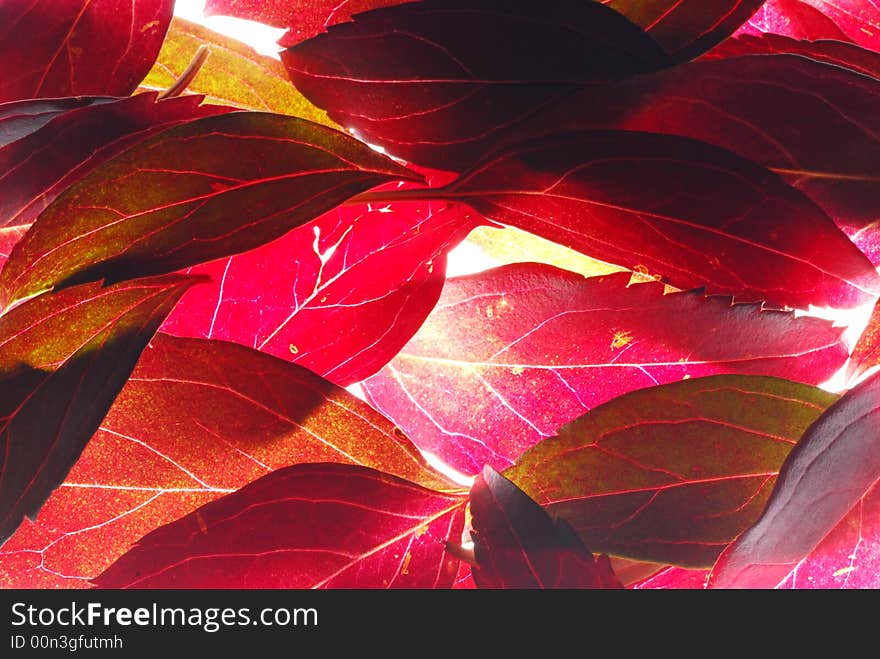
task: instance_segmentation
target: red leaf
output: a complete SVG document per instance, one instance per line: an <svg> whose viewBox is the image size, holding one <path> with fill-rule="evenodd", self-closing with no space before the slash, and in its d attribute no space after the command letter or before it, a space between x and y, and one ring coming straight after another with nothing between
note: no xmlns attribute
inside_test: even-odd
<svg viewBox="0 0 880 659"><path fill-rule="evenodd" d="M805 41L775 34L767 34L756 36L746 34L726 41L709 53L704 59L719 59L759 54L795 54L825 63L847 68L862 74L880 78L880 54L851 43L834 40Z"/></svg>
<svg viewBox="0 0 880 659"><path fill-rule="evenodd" d="M24 226L0 227L0 268L1 270L14 247L22 238L28 229L30 225L22 225Z"/></svg>
<svg viewBox="0 0 880 659"><path fill-rule="evenodd" d="M33 518L52 491L62 482L127 379L144 347L174 304L195 279L169 276L123 283L103 289L99 284L88 284L33 298L0 317L0 385L4 393L0 406L0 452L4 456L0 468L0 544L16 530L25 515Z"/></svg>
<svg viewBox="0 0 880 659"><path fill-rule="evenodd" d="M135 0L127 4L108 0L77 0L62 2L47 0L4 0L0 6L0 60L4 74L0 80L0 101L34 98L92 95L124 96L133 92L155 61L172 16L174 5L173 0Z"/></svg>
<svg viewBox="0 0 880 659"><path fill-rule="evenodd" d="M693 138L728 149L773 170L824 208L841 227L857 227L877 219L880 202L880 137L880 82L841 68L791 55L757 55L727 60L695 62L598 89L593 94L575 94L521 128L521 136L537 136L567 130L616 129L674 134Z"/></svg>
<svg viewBox="0 0 880 659"><path fill-rule="evenodd" d="M876 366L880 365L880 300L874 307L866 326L852 350L847 367L847 375L851 380L857 378Z"/></svg>
<svg viewBox="0 0 880 659"><path fill-rule="evenodd" d="M233 108L199 105L200 97L191 96L158 101L154 92L121 99L103 99L99 103L53 115L38 114L39 122L46 124L20 139L0 148L0 172L5 173L0 180L0 226L30 224L63 191L99 165L157 131L197 118L228 112Z"/></svg>
<svg viewBox="0 0 880 659"><path fill-rule="evenodd" d="M395 178L414 179L415 175L345 134L298 118L255 112L237 112L195 120L160 132L99 166L52 202L13 251L0 276L4 304L54 286L102 278L114 280L173 271L259 246L314 218L358 192Z"/></svg>
<svg viewBox="0 0 880 659"><path fill-rule="evenodd" d="M706 579L708 575L708 570L688 570L683 568L673 567L668 567L654 575L633 585L633 589L700 589L704 588Z"/></svg>
<svg viewBox="0 0 880 659"><path fill-rule="evenodd" d="M306 464L280 469L145 536L138 544L93 581L100 588L450 588L458 568L458 561L445 554L444 542L461 537L465 499L459 496L434 492L388 475L358 466L333 464Z"/></svg>
<svg viewBox="0 0 880 659"><path fill-rule="evenodd" d="M800 0L767 0L739 30L738 35L746 34L753 35L767 33L789 36L798 39L813 41L826 39L850 41L846 35L833 20L814 6ZM812 3L820 7L822 2Z"/></svg>
<svg viewBox="0 0 880 659"><path fill-rule="evenodd" d="M721 551L760 516L780 468L799 437L837 397L821 390L782 379L750 376L711 376L647 388L618 397L560 428L556 435L527 450L505 474L553 516L566 519L591 549L630 559L689 567L710 567Z"/></svg>
<svg viewBox="0 0 880 659"><path fill-rule="evenodd" d="M357 398L300 367L232 343L178 338L157 334L64 483L50 497L33 524L24 523L0 551L0 586L23 588L84 586L126 551L141 535L192 512L199 506L235 490L275 469L303 462L336 462L366 465L440 491L462 491L427 466L421 455L393 424Z"/></svg>
<svg viewBox="0 0 880 659"><path fill-rule="evenodd" d="M682 289L705 286L710 293L730 294L745 300L763 300L772 305L806 308L810 305L850 308L874 299L880 290L880 278L871 263L815 204L768 171L728 151L683 137L622 131L597 131L559 135L523 144L488 159L437 194L466 202L488 218L524 229L607 262L658 275L667 283Z"/></svg>
<svg viewBox="0 0 880 659"><path fill-rule="evenodd" d="M872 50L880 50L880 8L874 0L786 0L768 0L758 18L757 22L750 22L748 32L770 31L788 36L813 40L826 38L839 39L843 37ZM824 16L826 20L822 20L819 15Z"/></svg>
<svg viewBox="0 0 880 659"><path fill-rule="evenodd" d="M80 108L114 101L113 97L69 97L68 98L40 99L9 102L0 104L0 148L38 130L47 123L59 115Z"/></svg>
<svg viewBox="0 0 880 659"><path fill-rule="evenodd" d="M763 4L764 0L599 0L618 11L646 30L648 34L661 44L676 61L682 62L696 57L731 35Z"/></svg>
<svg viewBox="0 0 880 659"><path fill-rule="evenodd" d="M795 581L799 563L819 545L863 499L880 477L880 455L877 417L880 412L880 375L875 375L850 390L811 426L786 460L769 501L760 519L721 554L710 575L709 586L716 588L761 588L772 587L790 578ZM876 554L877 537L869 537L869 552ZM877 499L873 496L866 509L873 510Z"/></svg>
<svg viewBox="0 0 880 659"><path fill-rule="evenodd" d="M664 295L661 283L628 285L628 273L585 279L575 274L538 264L516 264L468 277L449 279L436 309L406 347L378 374L362 383L371 402L407 432L421 448L436 453L462 472L476 474L486 463L500 469L510 464L521 452L597 405L633 389L718 373L738 373L774 375L815 384L828 379L847 359L839 330L816 318L794 318L792 313L762 310L759 304L731 304L728 298L706 298L700 291Z"/></svg>
<svg viewBox="0 0 880 659"><path fill-rule="evenodd" d="M622 588L605 555L596 560L564 520L554 520L536 503L512 483L487 465L476 479L470 495L470 506L472 517L472 535L477 565L472 570L475 583L481 588Z"/></svg>
<svg viewBox="0 0 880 659"><path fill-rule="evenodd" d="M302 365L344 387L374 374L398 352L418 329L438 300L445 277L446 252L478 222L459 205L442 211L442 203L404 202L381 206L355 205L339 208L269 244L250 252L193 268L187 272L212 275L212 285L191 289L167 320L162 329L173 334L224 339L241 343Z"/></svg>
<svg viewBox="0 0 880 659"><path fill-rule="evenodd" d="M570 0L551 0L538 4L488 0L476 6L463 0L426 0L359 14L353 22L333 26L329 31L283 52L281 56L296 87L315 104L327 110L332 120L404 160L457 171L479 158L502 130L577 87L617 79L669 65L667 55L640 29L599 3Z"/></svg>
<svg viewBox="0 0 880 659"><path fill-rule="evenodd" d="M225 15L246 19L281 28L290 28L278 42L283 46L288 47L324 32L329 26L351 20L354 15L373 9L401 4L408 0L327 0L207 0L205 7L206 16Z"/></svg>

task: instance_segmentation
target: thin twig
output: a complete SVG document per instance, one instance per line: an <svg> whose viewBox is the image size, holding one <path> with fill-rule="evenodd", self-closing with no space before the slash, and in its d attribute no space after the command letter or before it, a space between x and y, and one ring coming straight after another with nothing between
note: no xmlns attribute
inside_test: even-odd
<svg viewBox="0 0 880 659"><path fill-rule="evenodd" d="M164 99L179 96L188 86L198 74L205 62L210 52L206 45L200 45L187 67L170 88L159 94L158 99Z"/></svg>

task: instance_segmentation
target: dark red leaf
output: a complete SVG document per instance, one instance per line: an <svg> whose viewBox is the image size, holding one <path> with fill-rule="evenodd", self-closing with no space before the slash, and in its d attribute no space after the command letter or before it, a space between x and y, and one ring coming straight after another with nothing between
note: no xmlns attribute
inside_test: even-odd
<svg viewBox="0 0 880 659"><path fill-rule="evenodd" d="M772 305L805 308L815 306L852 307L874 299L880 291L880 278L871 263L820 208L769 171L726 150L680 136L621 131L597 131L563 134L521 144L489 158L437 195L462 200L490 219L524 229L607 262L654 274L681 290L705 286L709 293L730 294L741 300L763 300Z"/></svg>
<svg viewBox="0 0 880 659"><path fill-rule="evenodd" d="M770 31L788 36L813 40L827 38L838 39L845 38L872 50L880 50L880 7L875 0L768 0L760 13L756 15L757 21L750 21L746 31L751 32Z"/></svg>
<svg viewBox="0 0 880 659"><path fill-rule="evenodd" d="M385 369L362 383L371 403L405 430L421 448L437 454L463 473L477 474L485 463L500 469L511 464L524 450L597 405L633 389L719 373L774 375L813 384L823 382L841 367L847 354L838 330L826 321L766 310L755 304L731 304L730 298L706 297L699 291L664 295L661 283L628 285L628 272L590 279L545 265L518 263L473 276L449 279L438 304L422 328Z"/></svg>
<svg viewBox="0 0 880 659"><path fill-rule="evenodd" d="M533 446L504 474L555 517L566 519L591 549L635 560L689 567L710 567L721 551L760 516L780 467L802 433L837 397L819 389L776 378L748 376L711 376L642 389L614 399L560 428L556 435Z"/></svg>
<svg viewBox="0 0 880 659"><path fill-rule="evenodd" d="M93 581L99 588L450 588L458 569L458 560L445 553L445 541L459 539L463 528L465 497L434 492L380 472L353 465L327 464L304 464L277 470L229 495L208 504L190 514L143 537L138 544Z"/></svg>
<svg viewBox="0 0 880 659"><path fill-rule="evenodd" d="M9 102L0 104L0 147L24 137L38 130L47 123L59 115L80 108L110 102L116 99L109 97L68 97L64 98L26 100Z"/></svg>
<svg viewBox="0 0 880 659"><path fill-rule="evenodd" d="M0 302L7 303L55 286L102 278L117 280L172 271L257 247L318 216L357 193L391 179L416 179L416 175L343 133L298 118L259 112L235 112L196 120L159 132L98 167L57 198L38 218L22 241L17 244L0 275Z"/></svg>
<svg viewBox="0 0 880 659"><path fill-rule="evenodd" d="M196 279L172 275L164 277L132 281L105 288L92 283L32 298L0 317L0 387L4 393L0 405L0 454L4 455L0 469L0 543L5 542L26 515L33 518L53 490L61 483L95 431L133 369L140 354L173 305Z"/></svg>
<svg viewBox="0 0 880 659"><path fill-rule="evenodd" d="M818 2L813 5L799 0L767 0L738 31L737 35L749 34L753 35L767 33L783 35L797 39L812 41L824 39L850 40L834 21L816 7L822 4Z"/></svg>
<svg viewBox="0 0 880 659"><path fill-rule="evenodd" d="M792 55L778 54L695 62L598 89L593 94L575 94L521 128L519 134L536 136L566 130L618 129L682 135L725 148L771 169L819 204L841 227L859 227L878 218L880 204L880 82L839 67Z"/></svg>
<svg viewBox="0 0 880 659"><path fill-rule="evenodd" d="M618 11L645 29L647 33L663 46L676 61L682 62L696 57L731 35L763 4L764 0L599 0L604 4Z"/></svg>
<svg viewBox="0 0 880 659"><path fill-rule="evenodd" d="M282 46L289 47L323 32L331 25L351 20L352 16L373 9L401 4L408 0L325 0L207 0L205 7L206 16L225 15L246 19L281 28L290 28L279 41Z"/></svg>
<svg viewBox="0 0 880 659"><path fill-rule="evenodd" d="M63 483L48 500L33 523L24 523L0 550L0 587L31 588L83 587L147 533L278 468L304 462L340 462L369 466L430 488L448 492L465 490L428 467L420 453L394 425L359 399L302 368L230 342L172 338L160 333L153 338L104 420Z"/></svg>
<svg viewBox="0 0 880 659"><path fill-rule="evenodd" d="M415 333L438 300L445 278L446 252L482 219L458 204L447 210L442 202L405 202L379 206L355 205L339 208L271 243L250 252L192 268L188 272L212 275L213 284L192 289L170 315L162 330L178 335L225 339L241 343L300 364L344 387L374 374L392 358Z"/></svg>
<svg viewBox="0 0 880 659"><path fill-rule="evenodd" d="M5 74L0 79L0 101L37 98L89 95L123 96L132 93L155 61L175 8L173 0L134 0L125 4L109 0L74 0L63 2L48 0L4 0L0 6L0 66Z"/></svg>
<svg viewBox="0 0 880 659"><path fill-rule="evenodd" d="M605 555L596 560L565 520L554 520L536 503L510 481L487 465L476 480L470 494L470 508L472 516L472 536L477 564L472 571L475 583L481 588L622 588Z"/></svg>
<svg viewBox="0 0 880 659"><path fill-rule="evenodd" d="M567 0L512 4L498 0L475 3L460 0L428 0L358 14L354 22L341 24L282 53L282 58L296 87L339 124L405 160L443 169L459 170L481 157L498 133L578 86L617 79L669 65L668 58L650 37L623 17L598 3Z"/></svg>
<svg viewBox="0 0 880 659"><path fill-rule="evenodd" d="M799 565L840 523L860 502L880 478L880 424L880 374L876 374L850 390L809 428L785 462L762 516L720 555L711 573L708 585L715 588L771 588L789 578L794 579ZM876 554L877 537L871 537L869 552ZM877 504L873 499L868 510L874 510Z"/></svg>
<svg viewBox="0 0 880 659"><path fill-rule="evenodd" d="M200 98L191 96L158 101L154 92L121 99L104 99L99 103L61 113L44 122L45 113L38 116L45 125L0 149L0 226L30 224L63 191L99 165L131 146L158 131L186 121L227 112L233 109L216 106L199 106Z"/></svg>
<svg viewBox="0 0 880 659"><path fill-rule="evenodd" d="M766 34L755 36L746 34L735 38L728 39L708 54L704 59L718 59L759 54L795 54L825 63L843 67L876 78L880 78L880 54L852 43L834 40L805 41L775 34Z"/></svg>

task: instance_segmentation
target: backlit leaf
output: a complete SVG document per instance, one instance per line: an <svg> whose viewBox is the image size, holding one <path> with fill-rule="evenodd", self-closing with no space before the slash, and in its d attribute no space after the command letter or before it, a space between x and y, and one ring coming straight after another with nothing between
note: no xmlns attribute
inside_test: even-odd
<svg viewBox="0 0 880 659"><path fill-rule="evenodd" d="M621 131L597 131L559 135L528 142L488 158L437 195L464 201L492 220L524 229L607 262L647 272L680 289L706 287L709 293L730 294L744 301L763 300L772 305L805 308L810 305L852 308L875 298L880 290L880 278L871 263L819 207L767 170L730 152L680 136Z"/></svg>
<svg viewBox="0 0 880 659"><path fill-rule="evenodd" d="M838 330L819 318L795 318L792 313L764 310L757 304L731 304L729 297L705 297L701 291L663 295L662 283L628 285L629 272L588 279L542 264L516 264L475 275L448 280L440 301L419 332L381 372L362 383L371 403L400 426L422 448L436 454L463 473L477 474L485 463L500 469L510 465L523 451L596 406L626 392L658 384L721 373L774 375L812 384L822 383L841 367L847 355Z"/></svg>
<svg viewBox="0 0 880 659"><path fill-rule="evenodd" d="M458 204L446 210L443 202L403 202L379 206L355 205L339 208L259 249L192 268L188 272L212 275L212 284L192 289L169 317L162 330L178 335L225 339L241 343L300 364L344 387L374 374L391 359L416 332L439 298L445 277L446 252L483 218Z"/></svg>
<svg viewBox="0 0 880 659"><path fill-rule="evenodd" d="M125 96L134 91L154 62L171 19L174 6L173 0L134 0L124 3L107 0L73 0L62 2L47 0L4 0L0 5L0 66L4 73L0 80L0 102L20 99L91 95Z"/></svg>
<svg viewBox="0 0 880 659"><path fill-rule="evenodd" d="M715 588L765 588L775 586L788 578L795 579L799 564L858 506L857 517L864 512L860 503L880 478L880 424L880 374L871 377L850 390L809 428L785 462L771 496L761 517L720 555L707 584ZM868 552L876 554L877 537L868 537ZM874 494L865 510L870 514L877 506Z"/></svg>
<svg viewBox="0 0 880 659"><path fill-rule="evenodd" d="M857 341L851 353L850 359L847 365L847 376L852 379L857 378L876 366L880 365L880 301L874 307L867 324Z"/></svg>
<svg viewBox="0 0 880 659"><path fill-rule="evenodd" d="M0 550L0 586L21 588L50 587L84 587L147 532L190 513L201 505L233 491L275 469L303 462L329 461L370 466L441 491L461 490L430 469L412 444L388 421L360 400L302 368L229 342L176 338L157 333L81 457L62 484L48 500L33 524L25 522Z"/></svg>
<svg viewBox="0 0 880 659"><path fill-rule="evenodd" d="M183 122L230 111L222 106L202 106L198 97L181 98L158 101L154 92L120 99L108 99L49 117L49 121L27 135L0 148L0 226L30 224L64 190L102 163L156 132ZM41 122L46 115L39 116Z"/></svg>
<svg viewBox="0 0 880 659"><path fill-rule="evenodd" d="M236 112L200 119L162 131L102 165L68 189L42 213L22 241L18 243L0 275L1 302L6 303L52 287L101 278L116 280L168 272L257 247L316 217L360 191L392 179L416 176L345 134L302 119L266 113Z"/></svg>
<svg viewBox="0 0 880 659"><path fill-rule="evenodd" d="M551 515L567 520L591 549L633 559L691 567L710 567L721 550L760 516L782 463L804 431L837 397L819 389L776 378L749 376L711 376L645 389L620 396L561 428L555 436L541 442L521 456L505 474Z"/></svg>
<svg viewBox="0 0 880 659"><path fill-rule="evenodd" d="M875 0L769 0L764 5L763 12L756 15L757 21L749 23L749 31L769 31L799 38L813 39L824 38L841 39L840 33L853 42L875 51L880 50L880 7ZM838 33L830 26L829 22L838 28ZM818 15L824 16L828 21L821 20Z"/></svg>
<svg viewBox="0 0 880 659"><path fill-rule="evenodd" d="M0 405L0 509L0 543L5 542L26 516L33 518L52 491L62 482L125 382L145 346L176 301L196 279L173 276L132 281L105 288L92 283L33 298L0 317L0 387L4 393Z"/></svg>
<svg viewBox="0 0 880 659"><path fill-rule="evenodd" d="M449 588L458 570L458 560L445 553L445 541L460 538L463 525L464 497L434 492L380 472L353 465L327 464L304 464L277 470L233 493L205 505L177 521L153 531L93 581L100 588Z"/></svg>
<svg viewBox="0 0 880 659"><path fill-rule="evenodd" d="M578 86L613 80L660 68L670 63L660 48L641 29L599 3L568 0L512 4L498 0L475 3L462 0L426 0L359 14L353 22L343 23L282 53L281 57L296 87L338 124L407 161L457 171L478 159L503 129L519 121Z"/></svg>
<svg viewBox="0 0 880 659"><path fill-rule="evenodd" d="M55 117L75 109L113 101L114 97L69 97L50 99L31 99L20 101L14 101L0 104L0 147L24 137L38 130Z"/></svg>
<svg viewBox="0 0 880 659"><path fill-rule="evenodd" d="M170 88L186 69L200 46L208 47L210 53L196 76L187 86L187 92L205 95L209 102L248 109L269 111L301 117L335 127L324 112L315 107L292 87L284 67L278 60L258 53L243 43L176 16L172 22L156 63L144 80L140 87L160 91Z"/></svg>
<svg viewBox="0 0 880 659"><path fill-rule="evenodd" d="M576 94L538 116L510 139L569 130L617 129L681 135L722 147L773 170L816 202L842 227L859 227L878 218L880 200L880 81L834 65L786 54L760 55L713 61L694 62L585 93Z"/></svg>
<svg viewBox="0 0 880 659"><path fill-rule="evenodd" d="M553 520L543 509L512 483L487 465L472 487L470 497L470 508L472 516L472 536L477 564L473 569L474 579L479 588L622 588L605 556L596 559L564 520Z"/></svg>
<svg viewBox="0 0 880 659"><path fill-rule="evenodd" d="M694 58L731 35L763 4L764 0L599 0L604 4L618 11L643 28L672 55L674 59L681 62Z"/></svg>

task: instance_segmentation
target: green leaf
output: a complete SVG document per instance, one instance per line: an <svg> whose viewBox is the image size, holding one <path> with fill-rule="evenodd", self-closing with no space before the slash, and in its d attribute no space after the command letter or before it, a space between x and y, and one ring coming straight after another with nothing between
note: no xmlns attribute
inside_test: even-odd
<svg viewBox="0 0 880 659"><path fill-rule="evenodd" d="M760 516L784 460L806 429L838 397L820 389L773 377L718 375L643 389L614 399L561 428L556 436L545 440L528 451L504 474L553 515L568 520L591 550L639 560L693 567L710 567L721 551Z"/></svg>

